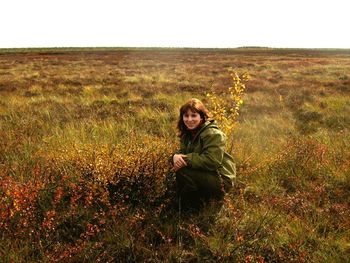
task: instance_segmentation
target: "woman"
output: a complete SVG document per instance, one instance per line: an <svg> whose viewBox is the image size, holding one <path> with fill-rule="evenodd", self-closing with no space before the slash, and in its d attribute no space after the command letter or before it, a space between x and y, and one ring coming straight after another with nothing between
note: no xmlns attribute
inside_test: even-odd
<svg viewBox="0 0 350 263"><path fill-rule="evenodd" d="M193 98L184 104L180 109L180 114L177 126L181 143L180 149L177 153L173 155L173 169L176 173L177 194L182 207L186 207L199 208L202 203L211 199L222 199L225 192L229 191L232 186L232 181L235 177L236 173L235 165L231 156L225 150L225 144L226 138L223 132L220 131L214 120L209 120L209 112L200 100Z"/></svg>

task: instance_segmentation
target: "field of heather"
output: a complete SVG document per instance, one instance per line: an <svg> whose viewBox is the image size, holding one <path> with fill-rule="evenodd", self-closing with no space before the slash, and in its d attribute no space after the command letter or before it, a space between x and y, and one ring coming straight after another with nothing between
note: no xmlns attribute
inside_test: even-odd
<svg viewBox="0 0 350 263"><path fill-rule="evenodd" d="M0 262L349 262L350 253L350 50L265 49L261 48L221 49L84 48L80 49L0 49ZM243 94L240 114L228 139L228 148L234 157L238 171L234 189L226 196L222 206L212 203L197 214L187 214L169 208L173 183L168 160L178 143L175 130L179 107L189 98L198 97L212 109L207 93L214 92L225 99L224 93L233 84L229 72L230 67L240 73L248 73L250 77Z"/></svg>

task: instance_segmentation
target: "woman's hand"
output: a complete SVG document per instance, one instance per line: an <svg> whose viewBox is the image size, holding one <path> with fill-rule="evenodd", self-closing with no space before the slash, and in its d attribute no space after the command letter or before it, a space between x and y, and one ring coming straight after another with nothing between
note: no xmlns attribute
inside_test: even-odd
<svg viewBox="0 0 350 263"><path fill-rule="evenodd" d="M185 156L186 158L186 155L180 154L175 154L173 157L173 164L174 162L173 168L175 172L184 167L188 165L187 164L184 158Z"/></svg>

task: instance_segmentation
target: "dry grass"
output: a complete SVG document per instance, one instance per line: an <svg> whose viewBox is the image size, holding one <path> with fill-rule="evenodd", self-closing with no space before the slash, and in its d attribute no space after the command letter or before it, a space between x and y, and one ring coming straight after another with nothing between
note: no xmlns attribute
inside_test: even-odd
<svg viewBox="0 0 350 263"><path fill-rule="evenodd" d="M0 257L2 262L64 261L143 262L344 262L349 259L350 173L350 103L350 50L247 49L39 49L35 50L0 50ZM219 93L232 84L227 70L231 67L249 73L252 79L247 85L239 121L229 142L238 167L238 177L234 189L226 198L223 207L212 204L196 215L179 215L177 211L167 209L172 195L167 158L176 147L175 125L178 107L190 97L197 97L209 103L205 93L214 90Z"/></svg>

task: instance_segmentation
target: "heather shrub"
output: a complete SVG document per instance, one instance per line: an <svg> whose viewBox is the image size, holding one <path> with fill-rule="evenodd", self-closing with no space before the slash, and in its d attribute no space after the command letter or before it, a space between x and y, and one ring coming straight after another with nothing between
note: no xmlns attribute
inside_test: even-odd
<svg viewBox="0 0 350 263"><path fill-rule="evenodd" d="M174 146L164 140L145 137L137 141L132 138L113 148L101 145L93 145L75 146L69 149L63 149L55 153L47 153L45 162L36 166L28 180L23 182L16 181L7 173L3 171L0 182L0 189L2 193L0 210L1 222L1 237L15 239L22 238L34 250L40 248L41 258L62 259L77 255L86 249L90 242L106 230L106 223L112 224L133 207L140 209L155 209L160 213L170 197L166 195L167 187L166 181L170 168L169 158ZM128 219L133 223L132 216Z"/></svg>

